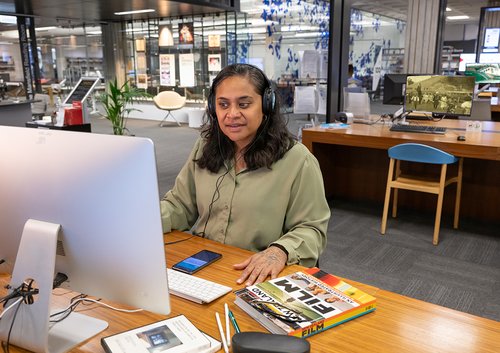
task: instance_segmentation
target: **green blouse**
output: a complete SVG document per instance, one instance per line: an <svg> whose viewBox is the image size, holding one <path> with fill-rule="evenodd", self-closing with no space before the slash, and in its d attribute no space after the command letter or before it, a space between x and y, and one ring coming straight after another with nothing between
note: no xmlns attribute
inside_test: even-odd
<svg viewBox="0 0 500 353"><path fill-rule="evenodd" d="M162 219L164 233L175 229L183 231L191 229L196 235L205 231L205 237L223 243L254 251L262 251L272 244L279 244L288 251L288 264L300 263L305 266L314 266L326 245L326 233L330 214L330 210L325 197L322 175L316 158L300 143L295 144L286 154L269 169L265 167L255 170L242 170L236 174L233 166L228 170L224 167L217 173L202 169L193 161L201 156L204 140L200 138L196 143L186 163L177 177L173 189L166 194L161 202Z"/></svg>

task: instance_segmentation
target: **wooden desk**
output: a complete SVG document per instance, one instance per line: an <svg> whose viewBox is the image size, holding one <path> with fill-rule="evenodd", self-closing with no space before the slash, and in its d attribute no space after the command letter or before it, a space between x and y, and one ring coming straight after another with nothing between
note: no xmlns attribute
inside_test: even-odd
<svg viewBox="0 0 500 353"><path fill-rule="evenodd" d="M308 338L314 353L347 352L399 352L500 352L500 323L413 299L353 281L346 281L377 297L378 306L376 311L316 335ZM250 252L197 237L193 237L186 241L166 246L166 250L168 266L200 250L205 249L222 252L222 259L199 272L199 276L239 289L235 282L241 272L232 270L232 264L242 261ZM215 312L224 313L223 303L227 303L234 314L242 331L266 331L233 303L235 298L233 292L208 305L197 304L171 295L171 316L184 314L199 328L220 340L214 316ZM71 352L104 352L100 345L100 338L129 329L163 319L163 316L146 312L130 314L120 313L94 305L90 307L79 307L86 314L104 319L109 322L109 327L101 334L76 348ZM177 232L166 234L165 239L167 242L190 238L188 234ZM289 274L302 268L295 265L286 268L283 274ZM56 298L64 306L69 295ZM11 352L26 352L13 346ZM2 286L0 295L4 295Z"/></svg>
<svg viewBox="0 0 500 353"><path fill-rule="evenodd" d="M391 132L388 125L377 124L373 125L353 124L349 129L339 130L328 130L317 127L303 130L302 142L319 160L323 175L327 196L334 198L342 198L354 200L363 200L383 204L389 159L387 155L387 149L401 143L414 142L427 144L461 157L465 157L461 207L460 215L465 217L500 222L500 122L483 122L483 133L465 132L465 121L457 120L443 120L439 122L412 122L420 124L434 124L448 128L445 135L399 132ZM401 194L400 205L418 209L435 209L435 198L428 194L407 192ZM452 213L454 198L445 196L444 213ZM466 135L466 141L456 141L459 135Z"/></svg>

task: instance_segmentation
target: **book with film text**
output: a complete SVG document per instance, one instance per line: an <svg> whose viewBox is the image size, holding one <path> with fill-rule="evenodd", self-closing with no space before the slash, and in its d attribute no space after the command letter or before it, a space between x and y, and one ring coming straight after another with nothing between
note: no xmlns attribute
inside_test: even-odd
<svg viewBox="0 0 500 353"><path fill-rule="evenodd" d="M376 298L352 286L340 279L317 268L310 268L298 272L244 288L235 292L236 298L235 303L257 321L272 333L303 337L310 336L375 310L376 306Z"/></svg>

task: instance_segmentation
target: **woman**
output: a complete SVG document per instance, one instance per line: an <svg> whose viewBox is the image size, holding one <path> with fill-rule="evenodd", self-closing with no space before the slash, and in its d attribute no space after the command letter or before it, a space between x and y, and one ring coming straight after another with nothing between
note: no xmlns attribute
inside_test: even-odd
<svg viewBox="0 0 500 353"><path fill-rule="evenodd" d="M287 129L283 118L280 113L276 95L264 73L257 68L246 64L236 64L225 67L214 79L208 101L209 124L205 124L187 162L178 175L173 189L167 193L161 203L163 227L165 232L175 229L182 230L192 229L193 233L217 241L258 252L243 262L233 266L242 272L236 283L249 285L277 277L286 264L298 263L307 266L314 266L326 244L326 232L330 210L325 198L322 177L317 160L303 145L296 143Z"/></svg>

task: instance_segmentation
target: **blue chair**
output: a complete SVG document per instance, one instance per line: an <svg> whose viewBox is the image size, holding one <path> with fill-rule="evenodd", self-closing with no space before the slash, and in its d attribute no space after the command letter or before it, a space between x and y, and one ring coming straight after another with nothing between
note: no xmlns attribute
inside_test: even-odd
<svg viewBox="0 0 500 353"><path fill-rule="evenodd" d="M390 200L391 189L394 189L392 217L396 218L397 212L398 189L404 189L436 194L438 195L437 205L433 238L433 244L438 245L440 223L444 192L445 187L452 183L457 183L453 228L458 229L461 190L462 184L462 176L463 158L456 158L455 156L433 147L421 144L413 143L405 143L389 148L388 153L390 160L381 229L381 234L384 235L386 230L387 217ZM400 165L400 161L405 161L421 163L437 164L441 165L440 179L424 177L417 175L405 175L401 173ZM446 178L447 165L458 162L458 171L457 176Z"/></svg>

